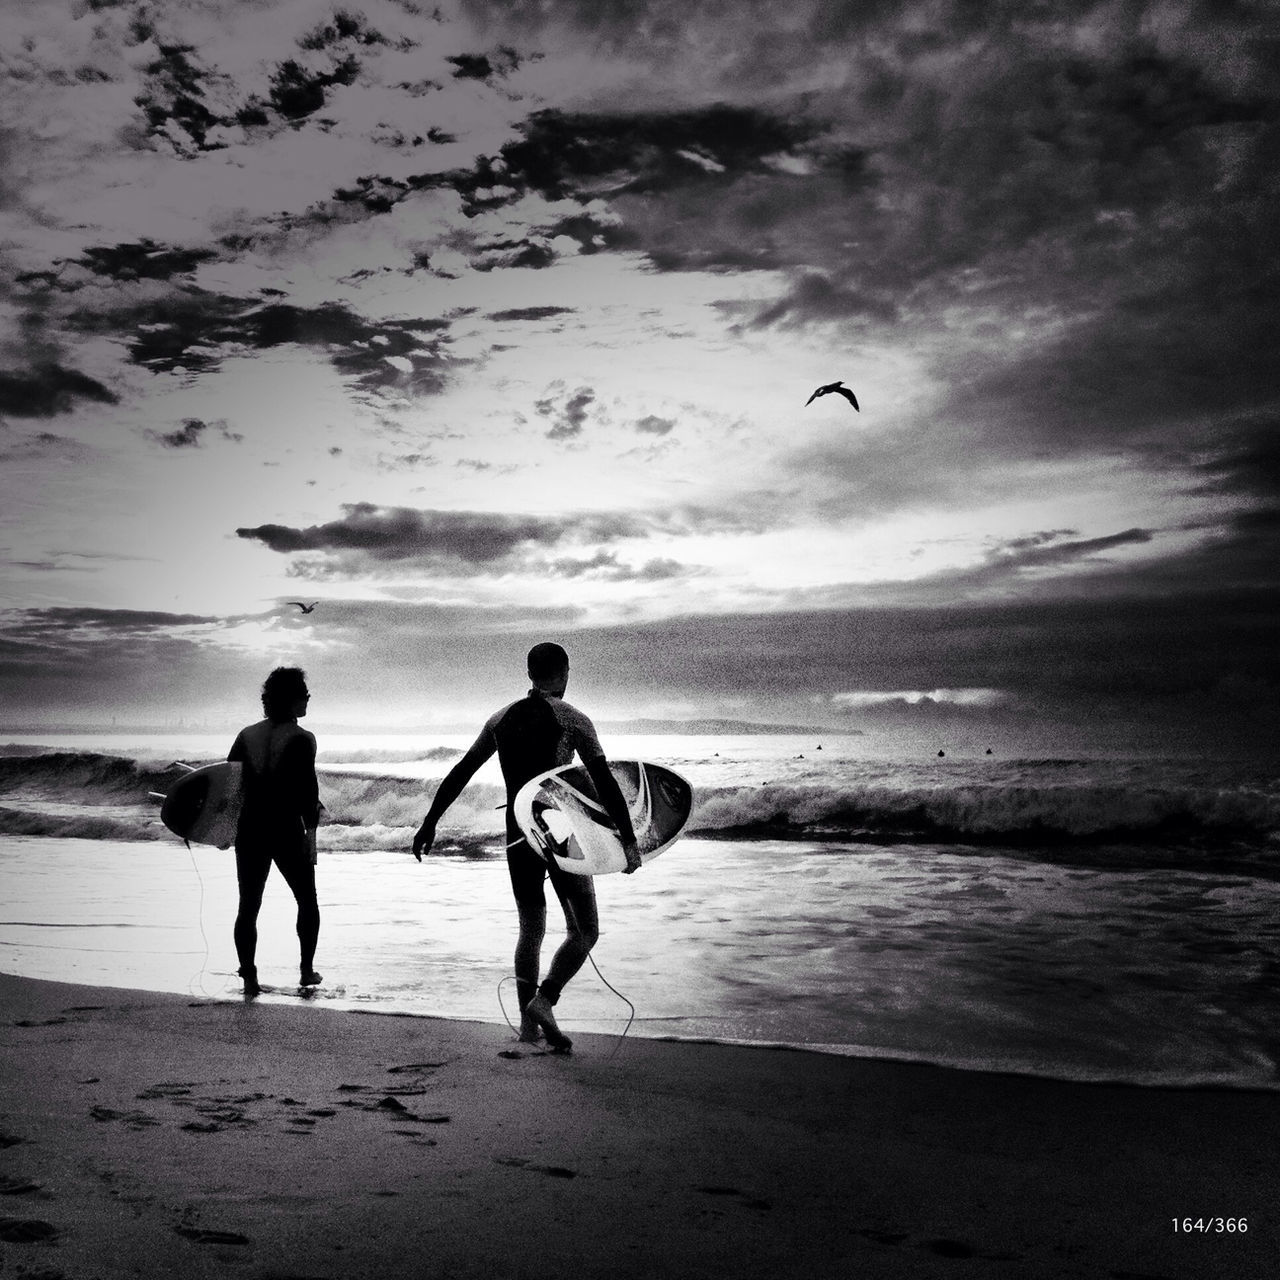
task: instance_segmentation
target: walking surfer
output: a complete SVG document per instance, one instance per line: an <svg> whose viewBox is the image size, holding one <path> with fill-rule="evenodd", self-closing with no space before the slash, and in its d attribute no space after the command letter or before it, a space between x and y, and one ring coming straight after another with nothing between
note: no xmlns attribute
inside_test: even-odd
<svg viewBox="0 0 1280 1280"><path fill-rule="evenodd" d="M551 1048L567 1052L572 1042L559 1030L552 1010L564 988L585 961L598 937L597 905L592 877L569 874L545 860L527 844L512 815L511 804L522 785L546 771L572 762L575 751L590 774L599 799L622 839L629 874L640 867L640 856L625 801L610 771L591 720L563 699L569 676L569 657L560 645L542 642L528 652L527 667L532 686L527 695L491 715L473 745L441 782L411 848L419 862L435 841L437 823L479 769L496 751L506 786L507 860L520 923L514 965L521 1019L521 1041L532 1042L543 1032ZM547 976L539 983L540 957L546 922L544 879L548 876L565 913L566 936L554 956Z"/></svg>
<svg viewBox="0 0 1280 1280"><path fill-rule="evenodd" d="M243 801L235 842L239 903L234 929L234 940L246 996L256 996L260 991L256 966L257 919L272 861L278 867L296 900L300 961L300 986L315 986L323 980L313 967L320 921L315 882L315 834L320 808L315 767L316 743L314 735L298 726L297 720L306 715L310 696L302 669L280 667L271 672L260 690L265 718L239 731L227 758L242 763Z"/></svg>

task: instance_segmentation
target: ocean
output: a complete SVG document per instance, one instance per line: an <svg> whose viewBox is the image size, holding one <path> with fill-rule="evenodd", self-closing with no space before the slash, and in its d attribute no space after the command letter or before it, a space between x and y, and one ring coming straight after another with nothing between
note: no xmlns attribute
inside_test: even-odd
<svg viewBox="0 0 1280 1280"><path fill-rule="evenodd" d="M695 787L695 812L684 838L636 875L598 878L602 939L557 1009L565 1030L769 1045L1087 1081L1280 1089L1280 785L1273 762L1079 752L1056 758L933 748L857 735L612 736L604 740L611 757L653 759L681 772ZM154 800L179 774L172 762L223 759L230 735L46 735L0 746L0 971L41 978L236 999L233 854L184 844L162 828ZM516 927L502 845L502 786L493 762L484 768L442 823L437 849L419 865L407 850L436 782L471 741L467 736L320 735L319 769L327 820L320 833L320 1005L493 1021L516 1017L510 966ZM298 1000L292 898L273 872L260 921L259 969L271 1000ZM560 917L552 902L544 964L556 940Z"/></svg>

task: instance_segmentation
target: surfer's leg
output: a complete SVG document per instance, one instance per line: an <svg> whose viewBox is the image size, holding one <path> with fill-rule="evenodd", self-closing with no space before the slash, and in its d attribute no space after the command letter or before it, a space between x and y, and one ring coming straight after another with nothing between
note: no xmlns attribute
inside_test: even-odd
<svg viewBox="0 0 1280 1280"><path fill-rule="evenodd" d="M545 934L546 906L543 884L546 864L523 840L513 822L509 821L507 858L510 878L518 913L519 929L514 959L518 1004L522 1013L537 990L542 942Z"/></svg>
<svg viewBox="0 0 1280 1280"><path fill-rule="evenodd" d="M237 877L239 892L238 910L234 925L233 934L240 972L246 983L246 988L257 985L256 962L257 929L256 923L271 862L270 854L255 843L236 843L235 850Z"/></svg>
<svg viewBox="0 0 1280 1280"><path fill-rule="evenodd" d="M550 868L550 877L565 914L567 932L565 939L554 956L546 979L540 984L539 991L554 1006L564 987L581 968L598 939L598 915L594 883L591 877L577 875Z"/></svg>
<svg viewBox="0 0 1280 1280"><path fill-rule="evenodd" d="M315 868L305 847L295 848L291 846L287 851L277 855L275 861L294 896L297 906L296 929L300 947L300 971L304 985L315 985L320 979L314 972L313 963L318 940L320 918L315 881Z"/></svg>

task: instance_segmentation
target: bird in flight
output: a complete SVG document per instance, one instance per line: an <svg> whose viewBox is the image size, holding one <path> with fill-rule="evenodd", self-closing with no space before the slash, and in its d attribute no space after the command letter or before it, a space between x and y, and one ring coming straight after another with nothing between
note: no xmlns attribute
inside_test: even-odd
<svg viewBox="0 0 1280 1280"><path fill-rule="evenodd" d="M806 403L806 407L819 397L832 393L837 393L846 397L856 412L860 410L858 402L852 390L844 386L842 380L838 380L832 383L821 386L814 391Z"/></svg>
<svg viewBox="0 0 1280 1280"><path fill-rule="evenodd" d="M317 601L307 604L297 601L286 602L295 605L301 610L302 614L309 614L314 611L315 607L319 602Z"/></svg>

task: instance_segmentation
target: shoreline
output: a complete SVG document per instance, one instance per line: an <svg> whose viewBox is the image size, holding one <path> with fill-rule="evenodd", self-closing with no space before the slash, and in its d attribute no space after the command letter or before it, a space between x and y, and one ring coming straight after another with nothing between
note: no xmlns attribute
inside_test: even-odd
<svg viewBox="0 0 1280 1280"><path fill-rule="evenodd" d="M1268 1092L1081 1084L785 1050L629 1038L612 1058L613 1037L583 1034L567 1059L516 1045L505 1027L451 1020L80 986L0 975L0 1164L8 1191L0 1208L0 1267L74 1280L161 1274L274 1277L473 1276L1045 1276L1255 1277L1274 1274L1280 1098ZM1175 1231L1173 1218L1247 1218L1247 1233Z"/></svg>

